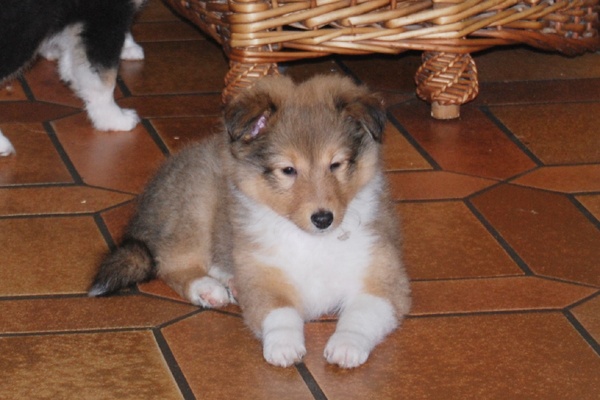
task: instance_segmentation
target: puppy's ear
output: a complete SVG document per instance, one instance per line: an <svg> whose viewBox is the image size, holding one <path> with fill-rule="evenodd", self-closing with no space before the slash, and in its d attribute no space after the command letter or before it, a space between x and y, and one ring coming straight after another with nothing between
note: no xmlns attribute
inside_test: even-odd
<svg viewBox="0 0 600 400"><path fill-rule="evenodd" d="M225 107L224 114L225 126L230 136L232 142L238 141L249 142L261 135L265 131L270 119L277 109L275 102L268 90L264 90L264 88L258 87L246 91L236 97Z"/></svg>
<svg viewBox="0 0 600 400"><path fill-rule="evenodd" d="M336 100L336 107L341 112L345 112L352 121L356 123L358 128L371 136L377 143L382 143L383 133L387 119L383 99L377 94L368 92L365 90L351 95L339 96Z"/></svg>

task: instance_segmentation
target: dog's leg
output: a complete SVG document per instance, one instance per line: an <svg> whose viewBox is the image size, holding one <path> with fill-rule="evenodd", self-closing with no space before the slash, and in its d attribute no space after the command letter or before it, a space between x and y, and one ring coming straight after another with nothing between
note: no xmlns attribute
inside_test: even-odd
<svg viewBox="0 0 600 400"><path fill-rule="evenodd" d="M329 340L323 353L329 363L338 365L344 368L353 368L365 363L372 349L399 325L395 310L390 301L383 298L367 294L360 294L349 303L345 307L341 314L334 333Z"/></svg>
<svg viewBox="0 0 600 400"><path fill-rule="evenodd" d="M266 361L275 366L287 367L295 363L300 362L306 353L304 338L304 321L296 309L292 307L285 307L272 310L267 315L262 324L263 355Z"/></svg>
<svg viewBox="0 0 600 400"><path fill-rule="evenodd" d="M61 49L59 64L59 71L62 79L69 83L78 96L84 101L88 116L96 129L104 131L129 131L137 125L139 118L134 110L122 109L117 105L113 97L116 84L118 57L110 63L115 67L105 67L101 65L92 65L86 53L81 37L82 27L75 24L59 34L58 42Z"/></svg>
<svg viewBox="0 0 600 400"><path fill-rule="evenodd" d="M121 60L144 60L144 49L137 43L136 43L131 33L129 31L125 37L125 41L120 56ZM60 34L47 39L43 42L38 51L41 56L52 61L59 60L61 55L61 47L59 43L60 39ZM69 79L65 79L66 81L70 81L70 74Z"/></svg>
<svg viewBox="0 0 600 400"><path fill-rule="evenodd" d="M93 124L96 129L104 131L128 131L134 128L139 121L139 118L134 110L120 108L116 103L114 99L114 91L116 84L117 70L116 68L99 71L95 71L88 65L75 64L73 71L74 78L72 84L75 90L84 101L88 115Z"/></svg>
<svg viewBox="0 0 600 400"><path fill-rule="evenodd" d="M10 141L3 134L1 130L0 131L0 156L7 156L16 152Z"/></svg>
<svg viewBox="0 0 600 400"><path fill-rule="evenodd" d="M185 277L186 281L183 285L185 294L184 296L194 304L209 308L216 308L223 307L230 303L236 303L234 296L234 290L232 286L233 276L217 266L210 266L208 276Z"/></svg>
<svg viewBox="0 0 600 400"><path fill-rule="evenodd" d="M225 306L233 300L227 287L218 280L203 273L200 267L192 267L178 270L159 273L159 277L163 280L182 297L191 302L192 304L207 308L216 308Z"/></svg>
<svg viewBox="0 0 600 400"><path fill-rule="evenodd" d="M247 259L243 266L238 264L234 279L238 292L238 301L244 311L245 322L262 341L263 347L263 355L266 361L275 366L286 367L301 361L306 353L304 338L304 319L295 306L301 302L297 299L297 293L293 286L287 283L285 276L278 269L250 265L252 261Z"/></svg>
<svg viewBox="0 0 600 400"><path fill-rule="evenodd" d="M219 268L207 266L209 262L208 250L199 246L193 249L187 248L181 242L177 247L171 248L167 251L163 250L157 253L158 267L158 276L182 297L196 305L208 308L215 308L224 306L234 301L227 287L231 276L221 272Z"/></svg>
<svg viewBox="0 0 600 400"><path fill-rule="evenodd" d="M132 34L128 32L125 38L124 46L123 46L120 57L123 60L144 60L144 51L142 47L134 41Z"/></svg>
<svg viewBox="0 0 600 400"><path fill-rule="evenodd" d="M281 367L288 367L296 363L300 362L306 353L304 337L304 320L296 308L291 306L274 308L266 313L266 317L263 319L259 329L254 329L258 334L262 341L263 349L263 357L270 364ZM246 323L252 327L253 324L249 315L249 309L242 307L245 312Z"/></svg>
<svg viewBox="0 0 600 400"><path fill-rule="evenodd" d="M226 286L225 286L215 278L208 276L202 276L195 279L188 285L185 296L193 304L208 308L217 308L225 306L233 301L229 291Z"/></svg>

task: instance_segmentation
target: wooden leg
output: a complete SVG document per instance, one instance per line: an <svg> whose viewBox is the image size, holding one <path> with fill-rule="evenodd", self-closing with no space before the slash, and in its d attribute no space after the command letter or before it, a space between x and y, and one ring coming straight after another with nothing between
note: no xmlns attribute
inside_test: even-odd
<svg viewBox="0 0 600 400"><path fill-rule="evenodd" d="M239 92L254 85L258 79L270 75L278 75L279 73L276 63L260 63L262 64L243 63L234 61L230 61L230 69L225 78L225 88L222 95L223 102L226 103L234 97Z"/></svg>
<svg viewBox="0 0 600 400"><path fill-rule="evenodd" d="M417 72L415 79L417 86L417 95L432 104L432 117L439 119L448 119L459 118L461 105L472 100L477 96L479 90L476 65L469 54L461 54L438 52L425 52L422 57L423 63Z"/></svg>

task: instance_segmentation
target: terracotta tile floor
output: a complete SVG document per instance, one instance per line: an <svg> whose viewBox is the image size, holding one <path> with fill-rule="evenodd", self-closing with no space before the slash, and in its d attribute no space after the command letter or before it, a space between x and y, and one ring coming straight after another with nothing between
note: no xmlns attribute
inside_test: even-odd
<svg viewBox="0 0 600 400"><path fill-rule="evenodd" d="M420 62L417 53L392 57L330 58L286 65L286 72L299 80L315 73L346 72L386 94L389 109L385 156L399 215L403 221L405 262L413 282L414 308L402 327L377 348L366 365L350 372L327 365L320 354L335 322L321 321L307 324L308 355L302 364L290 369L273 368L263 361L260 346L245 327L236 308L208 311L186 304L158 280L121 296L89 300L85 292L102 254L119 239L136 195L167 154L214 131L220 111L220 91L227 64L219 47L153 0L132 30L147 52L145 62L123 62L118 94L120 104L137 109L144 120L132 133L102 133L93 131L73 93L58 81L54 63L39 60L23 77L0 90L0 127L16 146L18 156L0 159L0 399L402 399L599 399L600 384L600 53L571 58L519 48L498 49L477 55L482 91L478 99L463 108L461 120L442 122L430 119L428 106L414 97L412 77Z"/></svg>

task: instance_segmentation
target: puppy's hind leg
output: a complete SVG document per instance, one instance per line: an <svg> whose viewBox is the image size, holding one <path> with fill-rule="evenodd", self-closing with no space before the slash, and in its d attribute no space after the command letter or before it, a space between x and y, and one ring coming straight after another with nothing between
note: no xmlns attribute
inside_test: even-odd
<svg viewBox="0 0 600 400"><path fill-rule="evenodd" d="M210 268L204 264L196 254L187 254L179 252L180 249L174 249L168 254L160 253L159 262L160 263L158 276L162 279L174 290L182 297L188 300L193 304L207 308L215 308L222 307L234 301L226 285L231 278L221 274L211 274L211 276L206 272Z"/></svg>

